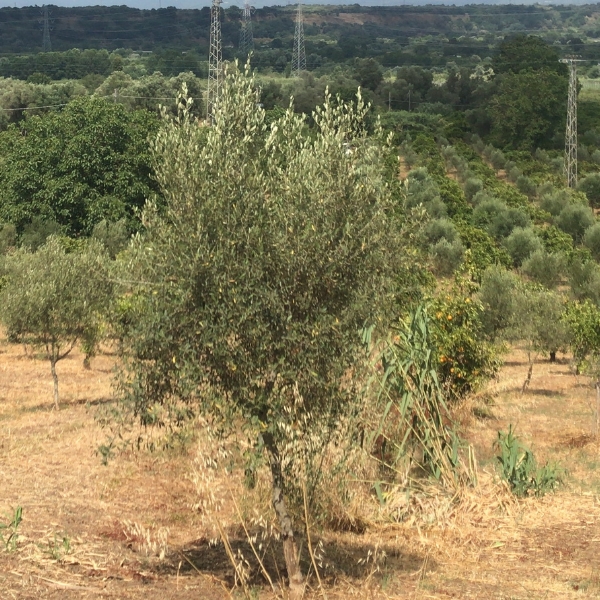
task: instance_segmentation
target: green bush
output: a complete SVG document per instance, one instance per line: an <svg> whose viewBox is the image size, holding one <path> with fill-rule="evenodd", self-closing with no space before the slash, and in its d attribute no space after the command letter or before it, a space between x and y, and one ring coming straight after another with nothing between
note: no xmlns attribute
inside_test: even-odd
<svg viewBox="0 0 600 600"><path fill-rule="evenodd" d="M517 227L504 242L504 243L513 261L514 266L520 267L527 258L536 251L542 248L542 243L531 228L523 228Z"/></svg>
<svg viewBox="0 0 600 600"><path fill-rule="evenodd" d="M519 280L515 274L502 267L494 265L488 268L483 274L478 297L482 307L481 321L483 330L487 337L493 340L501 336L511 325L515 308L514 301L516 288Z"/></svg>
<svg viewBox="0 0 600 600"><path fill-rule="evenodd" d="M451 398L459 398L474 390L483 382L496 373L500 365L499 349L485 340L481 319L483 307L465 288L464 283L459 280L450 293L436 298L432 304L432 311L435 326L432 331L438 353L440 382L449 390Z"/></svg>
<svg viewBox="0 0 600 600"><path fill-rule="evenodd" d="M583 239L583 243L590 251L595 260L600 261L600 223L596 223L588 228L585 232Z"/></svg>
<svg viewBox="0 0 600 600"><path fill-rule="evenodd" d="M560 282L562 274L565 270L566 264L565 256L561 254L548 253L545 249L540 249L532 253L530 257L523 262L522 269L523 273L536 282L550 289L555 288Z"/></svg>
<svg viewBox="0 0 600 600"><path fill-rule="evenodd" d="M468 259L477 273L481 273L491 265L497 264L507 266L512 264L511 258L506 249L497 245L492 237L484 230L463 221L459 221L455 223L464 247L468 250Z"/></svg>
<svg viewBox="0 0 600 600"><path fill-rule="evenodd" d="M577 190L585 193L589 202L592 206L597 207L600 205L600 173L594 173L581 179L577 185Z"/></svg>
<svg viewBox="0 0 600 600"><path fill-rule="evenodd" d="M573 250L573 240L570 235L560 230L553 224L543 228L533 228L542 242L546 250L551 253L562 253L569 257Z"/></svg>
<svg viewBox="0 0 600 600"><path fill-rule="evenodd" d="M54 220L45 220L39 217L34 217L30 223L25 226L21 238L21 246L34 251L43 245L50 236L59 234L61 231L61 227Z"/></svg>
<svg viewBox="0 0 600 600"><path fill-rule="evenodd" d="M427 241L431 246L443 239L447 240L449 242L453 242L458 236L454 223L448 219L437 219L429 222L425 228L424 234Z"/></svg>
<svg viewBox="0 0 600 600"><path fill-rule="evenodd" d="M580 243L586 230L594 224L595 219L592 211L589 207L578 204L569 204L562 209L556 220L557 226L563 231L571 235L573 239L576 243Z"/></svg>
<svg viewBox="0 0 600 600"><path fill-rule="evenodd" d="M507 207L505 203L496 198L491 198L478 203L473 212L473 223L477 226L488 230L488 228L498 216L507 211Z"/></svg>
<svg viewBox="0 0 600 600"><path fill-rule="evenodd" d="M483 183L481 179L475 178L469 178L466 182L464 188L465 195L467 200L471 201L476 194L482 191L483 187Z"/></svg>
<svg viewBox="0 0 600 600"><path fill-rule="evenodd" d="M532 197L536 195L537 189L535 184L528 176L522 175L517 178L516 183L517 189L521 192L529 197Z"/></svg>
<svg viewBox="0 0 600 600"><path fill-rule="evenodd" d="M433 261L434 270L438 275L445 276L452 275L457 268L462 264L464 252L464 248L460 240L456 239L451 241L446 238L442 238L432 247L430 251Z"/></svg>
<svg viewBox="0 0 600 600"><path fill-rule="evenodd" d="M539 468L532 452L523 445L514 434L513 427L509 424L509 429L506 433L499 431L496 446L499 451L497 458L503 479L507 482L512 492L518 497L526 497L531 495L542 496L548 492L554 491L561 482L562 472L557 465L548 463Z"/></svg>
<svg viewBox="0 0 600 600"><path fill-rule="evenodd" d="M491 223L488 225L487 230L496 240L501 240L509 236L516 227L525 228L530 226L531 222L528 215L518 208L509 208L494 217Z"/></svg>
<svg viewBox="0 0 600 600"><path fill-rule="evenodd" d="M563 191L554 191L543 195L540 204L540 208L554 216L558 216L561 212L569 203L569 197L567 191L561 190Z"/></svg>

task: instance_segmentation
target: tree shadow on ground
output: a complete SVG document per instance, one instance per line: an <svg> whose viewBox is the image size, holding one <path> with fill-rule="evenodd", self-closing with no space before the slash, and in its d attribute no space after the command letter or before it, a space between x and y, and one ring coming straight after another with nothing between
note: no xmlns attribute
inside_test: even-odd
<svg viewBox="0 0 600 600"><path fill-rule="evenodd" d="M324 583L331 585L341 578L360 580L367 578L377 583L393 573L409 572L414 573L423 567L425 557L388 544L377 545L354 534L352 541L340 540L331 541L315 536L310 536L320 576ZM229 586L234 586L236 582L235 571L225 547L221 541L214 545L206 539L199 539L176 551L170 559L171 564L180 565L181 574L193 575L193 571L214 576ZM245 534L236 531L228 533L231 552L234 558L248 573L248 585L262 586L269 585L268 580L261 567ZM272 538L262 541L259 534L253 543L267 573L275 585L285 584L286 572L281 542ZM306 540L300 540L303 573L315 573L308 551ZM430 557L427 564L428 569L435 568Z"/></svg>

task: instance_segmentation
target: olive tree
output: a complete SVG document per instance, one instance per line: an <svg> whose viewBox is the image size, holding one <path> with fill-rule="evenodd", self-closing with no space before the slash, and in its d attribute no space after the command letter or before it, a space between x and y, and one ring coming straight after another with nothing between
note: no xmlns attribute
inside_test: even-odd
<svg viewBox="0 0 600 600"><path fill-rule="evenodd" d="M54 406L59 409L59 394L56 364L70 354L77 342L89 336L89 331L95 328L98 317L110 301L111 285L106 275L106 265L102 249L93 242L78 251L67 253L58 238L51 236L46 243L35 252L23 248L7 255L4 264L6 281L0 296L0 316L9 338L44 352L50 363L54 386Z"/></svg>
<svg viewBox="0 0 600 600"><path fill-rule="evenodd" d="M255 456L266 458L272 481L272 503L278 518L290 587L298 590L303 581L289 500L305 487L312 490L310 455L293 440L313 440L319 459L349 410L356 405L362 328L381 323L394 294L396 264L401 256L401 225L392 187L398 183L384 177L385 142L368 136L363 124L367 109L358 94L356 105L347 105L326 96L324 105L313 113L314 129L307 129L304 118L289 110L267 128L264 110L257 105L256 84L249 76L233 71L226 79L211 129L203 130L189 114L190 102L181 99L178 118L167 119L153 146L155 172L165 203L157 207L150 203L144 213L145 232L133 240L130 255L137 278L144 283L133 291L137 310L122 338L126 365L123 384L124 402L143 423L171 427L198 413L211 417L222 432L244 429L254 447Z"/></svg>

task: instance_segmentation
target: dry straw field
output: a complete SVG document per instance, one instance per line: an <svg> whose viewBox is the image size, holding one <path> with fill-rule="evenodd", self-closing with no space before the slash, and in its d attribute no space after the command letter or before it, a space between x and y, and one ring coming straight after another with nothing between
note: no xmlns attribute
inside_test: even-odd
<svg viewBox="0 0 600 600"><path fill-rule="evenodd" d="M197 458L200 441L185 450L187 454L138 452L124 455L104 466L95 451L104 438L93 418L99 406L110 404L113 357L105 353L94 359L90 370L83 369L83 355L75 353L58 365L63 404L60 411L52 410L52 383L47 362L25 353L22 347L3 343L0 349L0 522L7 524L21 506L23 519L11 540L5 528L0 553L0 599L99 599L280 598L279 575L283 567L278 544L271 538L271 517L266 498L262 503L246 495L234 478L206 481ZM360 531L311 531L313 553L321 565L321 585L311 576L306 598L398 598L559 599L600 597L600 447L591 433L593 389L589 380L572 374L566 360L555 364L541 361L535 365L531 386L523 397L519 393L527 368L525 355L516 350L509 355L498 379L456 412L466 438L475 446L479 463L479 486L454 499L426 489L398 501L412 505L404 522L382 525L375 517L377 500L355 509L362 512ZM493 443L499 429L506 430L510 422L541 459L558 460L567 471L563 488L540 499L514 500L495 475ZM250 575L246 587L236 586L229 554ZM222 502L209 514L203 509L211 492ZM272 585L261 572L250 543L254 543ZM212 544L219 531L229 543ZM310 562L304 544L305 569Z"/></svg>

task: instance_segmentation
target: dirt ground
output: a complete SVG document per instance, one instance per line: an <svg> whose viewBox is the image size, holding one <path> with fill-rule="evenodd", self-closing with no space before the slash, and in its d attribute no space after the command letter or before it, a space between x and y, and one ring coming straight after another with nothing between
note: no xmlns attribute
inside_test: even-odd
<svg viewBox="0 0 600 600"><path fill-rule="evenodd" d="M524 354L513 350L497 380L457 412L465 437L473 444L478 460L479 486L454 499L420 496L420 518L367 528L363 533L315 531L312 542L324 557L321 591L312 577L306 596L330 598L396 598L559 599L600 597L600 447L592 434L594 391L587 379L574 376L566 360L553 364L540 360L535 366L530 388L523 397L519 392L527 370ZM48 363L40 357L27 356L22 347L3 343L0 347L0 523L7 524L17 507L21 507L23 519L18 528L15 546L0 541L0 599L102 598L119 599L244 598L243 588L234 588L233 568L222 544L212 545L192 475L192 455L138 452L123 455L104 466L96 450L106 437L94 419L99 408L111 406L113 357L104 354L94 359L90 370L83 369L82 355L75 353L58 365L62 407L52 411L52 382ZM540 460L557 460L566 471L564 486L555 494L515 502L495 476L493 443L499 430L506 430L510 422ZM246 596L252 598L282 597L277 584L282 567L279 546L274 545L264 564L272 575L274 590L259 575L250 581ZM233 555L243 554L250 565L253 552L239 523L233 517L224 529ZM6 541L9 529L0 531Z"/></svg>

